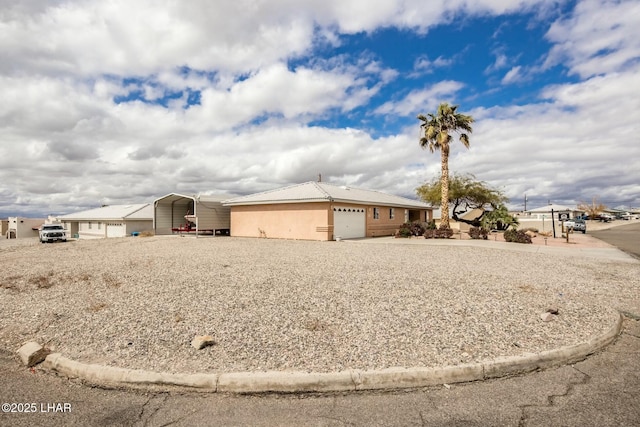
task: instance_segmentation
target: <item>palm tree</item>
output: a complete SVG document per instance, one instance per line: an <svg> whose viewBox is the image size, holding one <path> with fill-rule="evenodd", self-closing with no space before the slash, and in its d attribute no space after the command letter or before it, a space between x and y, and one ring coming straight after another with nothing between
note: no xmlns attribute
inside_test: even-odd
<svg viewBox="0 0 640 427"><path fill-rule="evenodd" d="M420 140L420 145L423 149L428 147L432 153L436 150L440 150L441 154L441 228L449 228L449 209L448 205L449 193L449 177L448 160L452 138L451 133L459 133L459 137L462 144L469 149L469 139L468 134L460 131L472 132L471 123L475 122L471 116L465 115L457 112L458 106L451 106L447 103L440 103L436 114L427 113L428 118L421 114L417 118L423 122L420 126L424 131L424 135Z"/></svg>

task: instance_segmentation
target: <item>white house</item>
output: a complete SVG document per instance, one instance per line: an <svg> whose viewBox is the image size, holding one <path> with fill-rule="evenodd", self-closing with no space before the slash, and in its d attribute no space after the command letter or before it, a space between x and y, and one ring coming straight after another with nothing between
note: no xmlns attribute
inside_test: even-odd
<svg viewBox="0 0 640 427"><path fill-rule="evenodd" d="M83 211L57 217L57 220L63 223L67 232L70 237L85 238L97 238L122 237L141 232L153 230L153 204L145 204L113 205Z"/></svg>
<svg viewBox="0 0 640 427"><path fill-rule="evenodd" d="M551 204L525 211L518 219L521 220L536 220L534 221L548 220L552 220L552 212L554 220L562 220L574 218L581 215L583 211L567 207L567 206L555 204Z"/></svg>

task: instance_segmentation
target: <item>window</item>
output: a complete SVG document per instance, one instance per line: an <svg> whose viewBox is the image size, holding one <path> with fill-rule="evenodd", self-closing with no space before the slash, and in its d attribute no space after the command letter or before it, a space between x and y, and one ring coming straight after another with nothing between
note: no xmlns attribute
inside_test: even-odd
<svg viewBox="0 0 640 427"><path fill-rule="evenodd" d="M101 222L98 222L97 227L98 230L102 229L101 228L101 224L102 226Z"/></svg>
<svg viewBox="0 0 640 427"><path fill-rule="evenodd" d="M373 208L373 219L379 219L379 208Z"/></svg>
<svg viewBox="0 0 640 427"><path fill-rule="evenodd" d="M394 214L394 208L390 208L389 211L389 219L394 219L395 215Z"/></svg>
<svg viewBox="0 0 640 427"><path fill-rule="evenodd" d="M92 222L88 222L88 229L92 229Z"/></svg>

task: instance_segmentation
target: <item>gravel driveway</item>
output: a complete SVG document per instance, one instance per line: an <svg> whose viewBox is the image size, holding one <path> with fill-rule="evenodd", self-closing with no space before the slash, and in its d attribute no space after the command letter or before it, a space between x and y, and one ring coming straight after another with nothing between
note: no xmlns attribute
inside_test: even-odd
<svg viewBox="0 0 640 427"><path fill-rule="evenodd" d="M224 372L266 370L304 370L322 372L350 369L375 369L396 366L443 366L546 350L581 342L610 328L618 308L640 296L640 264L475 247L339 242L312 242L221 237L196 239L188 237L160 236L79 241L42 245L32 240L16 246L0 244L1 275L0 280L0 347L15 351L24 341L35 340L78 361L167 372ZM199 351L189 345L194 335L212 335L216 343ZM560 311L553 321L543 322L539 316L551 307Z"/></svg>

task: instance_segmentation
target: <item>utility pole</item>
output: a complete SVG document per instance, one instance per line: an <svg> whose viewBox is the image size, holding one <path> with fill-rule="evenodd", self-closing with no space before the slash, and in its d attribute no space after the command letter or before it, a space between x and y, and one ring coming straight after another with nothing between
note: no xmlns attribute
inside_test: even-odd
<svg viewBox="0 0 640 427"><path fill-rule="evenodd" d="M528 211L527 210L527 196L525 193L524 198L524 212Z"/></svg>

